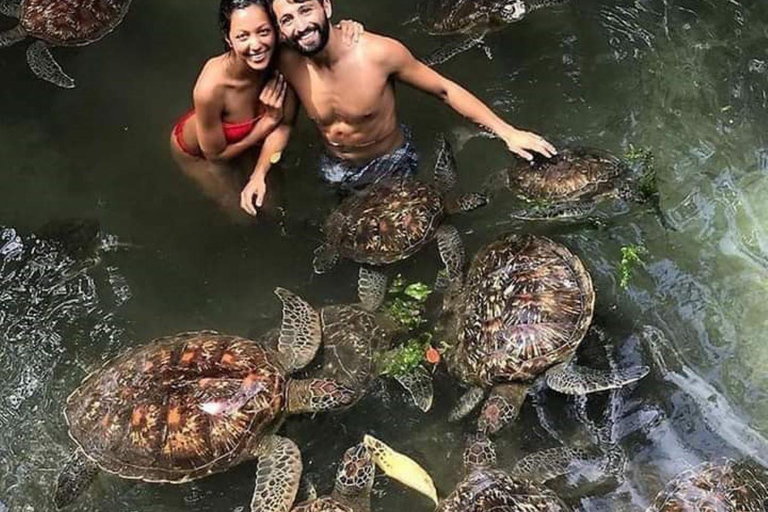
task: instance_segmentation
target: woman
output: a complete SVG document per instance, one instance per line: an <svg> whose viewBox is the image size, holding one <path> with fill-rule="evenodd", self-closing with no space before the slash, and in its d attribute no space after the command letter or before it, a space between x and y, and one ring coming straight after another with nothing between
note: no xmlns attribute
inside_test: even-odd
<svg viewBox="0 0 768 512"><path fill-rule="evenodd" d="M238 204L251 215L256 215L256 208L262 206L266 192L266 177L272 164L276 163L288 141L292 122L297 109L295 96L282 76L272 67L278 43L277 32L266 0L221 0L219 19L226 52L210 59L204 66L193 91L194 109L182 117L174 127L171 136L171 152L184 172L197 181L206 193L228 210L237 210ZM252 170L245 186L243 177L230 163L241 155ZM348 42L356 41L362 29L358 23L341 22ZM261 152L256 151L261 144Z"/></svg>

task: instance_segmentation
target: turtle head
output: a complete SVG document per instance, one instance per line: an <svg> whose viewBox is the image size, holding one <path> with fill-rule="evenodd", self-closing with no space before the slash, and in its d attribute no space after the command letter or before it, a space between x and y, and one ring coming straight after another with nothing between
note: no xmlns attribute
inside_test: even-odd
<svg viewBox="0 0 768 512"><path fill-rule="evenodd" d="M475 469L493 467L496 465L496 453L494 445L487 435L480 433L476 433L469 436L467 439L463 456L463 462L468 471Z"/></svg>
<svg viewBox="0 0 768 512"><path fill-rule="evenodd" d="M363 494L369 492L372 487L375 473L375 466L372 456L370 452L363 443L359 443L346 451L337 472L335 487L335 492L344 496L354 496Z"/></svg>
<svg viewBox="0 0 768 512"><path fill-rule="evenodd" d="M351 405L358 399L358 392L332 379L303 379L301 380L290 380L287 387L287 404L286 409L289 414L324 412L342 409Z"/></svg>
<svg viewBox="0 0 768 512"><path fill-rule="evenodd" d="M503 23L513 23L521 20L527 12L527 8L526 3L522 0L505 0L499 3L497 15Z"/></svg>

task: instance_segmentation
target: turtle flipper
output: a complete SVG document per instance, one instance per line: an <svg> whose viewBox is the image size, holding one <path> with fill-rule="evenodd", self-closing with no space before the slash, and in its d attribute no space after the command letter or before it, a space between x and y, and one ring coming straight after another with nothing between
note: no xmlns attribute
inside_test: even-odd
<svg viewBox="0 0 768 512"><path fill-rule="evenodd" d="M444 63L458 55L478 46L483 46L485 39L485 33L478 36L471 36L463 39L453 44L446 45L439 48L428 55L423 61L427 66L433 67Z"/></svg>
<svg viewBox="0 0 768 512"><path fill-rule="evenodd" d="M346 407L354 403L358 398L358 392L332 379L302 379L289 381L287 395L287 410L289 414L312 413L336 410Z"/></svg>
<svg viewBox="0 0 768 512"><path fill-rule="evenodd" d="M311 306L298 296L283 288L276 288L275 293L283 303L282 322L277 347L287 365L286 369L291 372L303 368L314 358L322 340L322 328L319 314Z"/></svg>
<svg viewBox="0 0 768 512"><path fill-rule="evenodd" d="M438 230L436 234L440 256L442 261L445 266L451 286L460 286L465 258L465 250L458 231L455 227L443 224Z"/></svg>
<svg viewBox="0 0 768 512"><path fill-rule="evenodd" d="M423 468L411 458L394 450L381 441L369 435L364 435L364 441L365 445L371 453L375 463L387 476L396 480L428 497L436 504L438 503L437 492L433 480Z"/></svg>
<svg viewBox="0 0 768 512"><path fill-rule="evenodd" d="M21 2L18 0L0 0L0 14L10 17L18 19L21 17Z"/></svg>
<svg viewBox="0 0 768 512"><path fill-rule="evenodd" d="M463 194L451 202L448 209L451 213L458 212L468 212L486 205L489 203L489 197L481 193L476 193L471 193Z"/></svg>
<svg viewBox="0 0 768 512"><path fill-rule="evenodd" d="M250 507L251 512L288 512L291 508L298 492L302 470L301 454L297 445L289 439L273 435L264 437L259 444L255 454L258 458L255 487Z"/></svg>
<svg viewBox="0 0 768 512"><path fill-rule="evenodd" d="M377 310L382 304L386 295L387 277L382 273L361 266L359 271L358 286L358 295L364 309L372 312Z"/></svg>
<svg viewBox="0 0 768 512"><path fill-rule="evenodd" d="M421 411L426 412L430 410L433 403L434 391L432 377L426 369L420 366L410 373L404 375L394 376L395 380L409 393L414 403Z"/></svg>
<svg viewBox="0 0 768 512"><path fill-rule="evenodd" d="M564 203L560 204L541 204L510 212L510 218L521 220L575 220L588 218L595 210L595 204L589 203Z"/></svg>
<svg viewBox="0 0 768 512"><path fill-rule="evenodd" d="M528 455L517 462L511 471L512 477L543 483L561 476L572 473L575 467L598 462L603 457L583 449L564 446L539 451Z"/></svg>
<svg viewBox="0 0 768 512"><path fill-rule="evenodd" d="M60 87L70 89L75 87L75 81L65 73L60 66L54 59L47 45L41 41L37 41L28 47L27 52L27 61L30 68L36 76L51 83Z"/></svg>
<svg viewBox="0 0 768 512"><path fill-rule="evenodd" d="M437 138L436 160L434 172L435 183L439 191L444 194L450 192L457 185L457 166L454 154L450 144L445 135L441 134Z"/></svg>
<svg viewBox="0 0 768 512"><path fill-rule="evenodd" d="M638 366L620 370L612 371L597 370L570 363L557 365L546 371L546 384L554 390L564 394L578 395L619 388L645 377L649 372L649 368L645 366Z"/></svg>
<svg viewBox="0 0 768 512"><path fill-rule="evenodd" d="M81 449L77 449L68 459L58 476L55 493L54 502L57 509L61 509L75 501L91 483L99 471L98 466L85 456Z"/></svg>
<svg viewBox="0 0 768 512"><path fill-rule="evenodd" d="M489 435L497 432L516 419L519 413L526 396L528 388L527 384L510 383L498 385L493 388L490 395L483 405L478 421L478 431Z"/></svg>
<svg viewBox="0 0 768 512"><path fill-rule="evenodd" d="M14 28L0 33L0 47L7 47L26 39L27 35L23 28L19 25Z"/></svg>
<svg viewBox="0 0 768 512"><path fill-rule="evenodd" d="M325 242L314 251L313 267L315 274L322 274L327 272L337 264L339 259L339 253L335 246Z"/></svg>
<svg viewBox="0 0 768 512"><path fill-rule="evenodd" d="M451 411L449 415L449 421L457 421L466 416L480 404L485 399L485 389L478 387L473 387L460 397L457 403Z"/></svg>

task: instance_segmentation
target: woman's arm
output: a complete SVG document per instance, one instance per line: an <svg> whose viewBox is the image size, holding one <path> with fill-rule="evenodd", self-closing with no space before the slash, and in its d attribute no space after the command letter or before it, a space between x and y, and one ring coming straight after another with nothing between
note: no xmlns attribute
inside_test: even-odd
<svg viewBox="0 0 768 512"><path fill-rule="evenodd" d="M281 124L268 135L264 141L257 163L248 182L241 192L241 208L252 216L257 216L257 209L262 206L267 192L266 177L272 165L279 161L283 150L287 146L298 111L298 103L295 93L289 88L285 98L285 115Z"/></svg>
<svg viewBox="0 0 768 512"><path fill-rule="evenodd" d="M219 95L203 90L195 92L195 108L196 112L199 144L206 159L213 161L225 161L236 157L248 149L262 142L281 122L283 115L283 103L287 86L285 79L279 74L264 86L260 94L259 100L263 105L265 109L264 115L258 120L249 134L237 143L227 144L224 134L221 118L223 107Z"/></svg>

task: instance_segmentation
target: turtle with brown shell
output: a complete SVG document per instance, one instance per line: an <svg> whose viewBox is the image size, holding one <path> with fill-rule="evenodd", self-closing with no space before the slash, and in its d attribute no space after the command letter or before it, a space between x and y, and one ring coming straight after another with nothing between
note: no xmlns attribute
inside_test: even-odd
<svg viewBox="0 0 768 512"><path fill-rule="evenodd" d="M565 394L580 395L621 387L645 376L650 370L645 366L603 371L581 366L574 362L574 356L592 321L595 296L591 278L581 260L564 246L545 237L512 234L504 236L482 248L474 257L465 278L463 271L464 251L458 238L450 240L441 250L449 279L438 334L450 347L445 359L450 372L470 388L450 415L453 420L461 418L484 402L477 427L481 432L494 433L516 417L533 381L542 375L550 388Z"/></svg>
<svg viewBox="0 0 768 512"><path fill-rule="evenodd" d="M30 37L38 39L27 48L27 61L30 68L36 76L63 88L75 88L75 81L66 74L54 59L49 49L50 46L83 46L95 42L108 34L120 24L130 7L131 0L0 0L0 14L16 18L20 21L16 27L0 34L0 47L9 46Z"/></svg>
<svg viewBox="0 0 768 512"><path fill-rule="evenodd" d="M663 490L659 492L646 512L691 512L706 511L729 512L764 512L768 506L768 473L765 469L747 461L722 460L714 462L706 462L696 467L681 473L671 480Z"/></svg>
<svg viewBox="0 0 768 512"><path fill-rule="evenodd" d="M287 510L295 499L302 470L301 453L293 441L275 434L286 415L329 411L349 406L356 398L356 391L330 379L292 379L290 375L306 366L314 357L321 343L322 328L320 315L301 299L287 290L279 288L275 292L283 303L283 316L280 334L274 347L244 338L205 331L173 335L127 351L89 375L67 400L64 412L70 435L77 447L58 477L54 503L60 508L70 503L81 493L100 470L125 478L150 482L183 483L227 470L249 460L258 459L255 486L250 508L251 512L274 512Z"/></svg>
<svg viewBox="0 0 768 512"><path fill-rule="evenodd" d="M468 211L486 204L487 200L483 195L472 193L456 197L451 194L457 182L455 161L450 145L444 136L438 138L437 158L434 173L434 184L428 184L412 178L400 176L384 179L347 198L329 215L324 225L324 242L315 252L313 266L316 273L328 272L342 257L370 265L384 265L403 260L414 254L435 238L439 241L443 239L458 236L456 228L443 223L450 213Z"/></svg>

